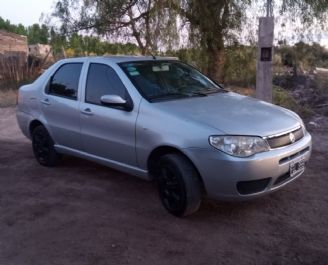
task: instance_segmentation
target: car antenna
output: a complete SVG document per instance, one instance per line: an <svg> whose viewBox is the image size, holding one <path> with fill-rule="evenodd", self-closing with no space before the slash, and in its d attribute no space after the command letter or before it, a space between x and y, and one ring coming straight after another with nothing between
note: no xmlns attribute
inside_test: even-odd
<svg viewBox="0 0 328 265"><path fill-rule="evenodd" d="M155 61L157 58L149 51L149 53Z"/></svg>

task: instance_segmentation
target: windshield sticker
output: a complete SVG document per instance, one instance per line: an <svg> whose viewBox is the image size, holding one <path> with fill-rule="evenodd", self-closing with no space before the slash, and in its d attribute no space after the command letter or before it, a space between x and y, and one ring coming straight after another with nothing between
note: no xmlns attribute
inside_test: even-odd
<svg viewBox="0 0 328 265"><path fill-rule="evenodd" d="M171 70L169 69L169 65L162 65L160 66L153 66L152 69L153 72L158 72L167 71Z"/></svg>
<svg viewBox="0 0 328 265"><path fill-rule="evenodd" d="M132 71L128 73L132 76L137 76L141 74L137 71Z"/></svg>
<svg viewBox="0 0 328 265"><path fill-rule="evenodd" d="M138 70L134 67L129 67L126 69L130 72L131 72Z"/></svg>

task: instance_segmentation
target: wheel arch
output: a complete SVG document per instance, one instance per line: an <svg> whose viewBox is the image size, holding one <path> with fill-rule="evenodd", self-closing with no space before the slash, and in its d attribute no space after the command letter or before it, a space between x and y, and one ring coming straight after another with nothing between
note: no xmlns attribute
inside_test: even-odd
<svg viewBox="0 0 328 265"><path fill-rule="evenodd" d="M40 126L44 126L44 125L40 120L36 119L35 119L31 121L29 125L29 132L32 137L33 130L37 127Z"/></svg>
<svg viewBox="0 0 328 265"><path fill-rule="evenodd" d="M45 127L50 136L55 143L56 143L54 136L48 125L48 123L41 116L38 118L34 118L34 119L30 121L28 128L28 132L30 136L30 140L32 138L32 134L34 129L38 126L42 126Z"/></svg>
<svg viewBox="0 0 328 265"><path fill-rule="evenodd" d="M206 191L205 186L203 180L203 179L199 171L191 159L183 152L179 149L171 146L166 145L164 146L160 146L155 148L150 154L147 161L147 165L148 171L151 177L154 178L156 174L157 164L157 163L162 156L169 154L176 153L174 154L179 154L188 160L194 168L199 178L200 182L202 186L202 191L205 195Z"/></svg>

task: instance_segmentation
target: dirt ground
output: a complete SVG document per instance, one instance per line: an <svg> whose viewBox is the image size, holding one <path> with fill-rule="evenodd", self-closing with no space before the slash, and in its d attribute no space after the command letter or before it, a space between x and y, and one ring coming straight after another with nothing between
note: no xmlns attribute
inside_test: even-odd
<svg viewBox="0 0 328 265"><path fill-rule="evenodd" d="M0 109L0 265L51 264L152 264L202 264L206 265L217 264L328 264L328 123L313 130L314 144L313 155L306 172L302 177L282 190L264 198L242 203L219 203L208 200L204 202L200 211L191 217L180 219L169 215L162 207L153 184L80 159L65 157L59 167L52 169L41 167L33 157L30 143L20 132L17 126L13 108Z"/></svg>

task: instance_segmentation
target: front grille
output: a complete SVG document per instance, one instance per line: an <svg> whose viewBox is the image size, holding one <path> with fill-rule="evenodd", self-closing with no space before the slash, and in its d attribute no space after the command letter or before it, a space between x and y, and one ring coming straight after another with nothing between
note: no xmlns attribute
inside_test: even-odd
<svg viewBox="0 0 328 265"><path fill-rule="evenodd" d="M304 135L302 127L300 127L300 128L282 135L272 137L268 137L267 140L268 143L272 149L286 146L298 141L304 137ZM292 133L294 136L294 140L293 142L290 136L291 136Z"/></svg>
<svg viewBox="0 0 328 265"><path fill-rule="evenodd" d="M271 179L272 178L267 178L265 179L249 181L241 181L237 183L237 189L240 194L245 195L256 193L263 191L268 185Z"/></svg>
<svg viewBox="0 0 328 265"><path fill-rule="evenodd" d="M279 160L279 163L280 165L288 162L308 152L309 150L310 152L310 147L307 147L303 149L302 150L287 157L285 157Z"/></svg>

